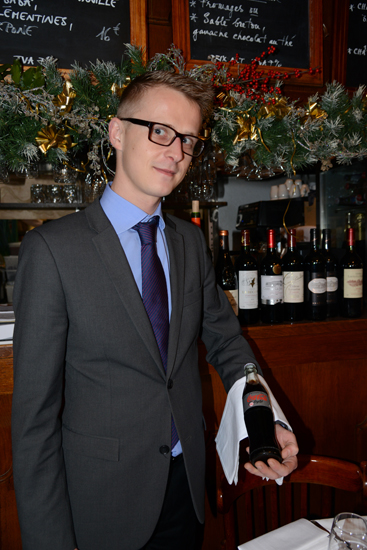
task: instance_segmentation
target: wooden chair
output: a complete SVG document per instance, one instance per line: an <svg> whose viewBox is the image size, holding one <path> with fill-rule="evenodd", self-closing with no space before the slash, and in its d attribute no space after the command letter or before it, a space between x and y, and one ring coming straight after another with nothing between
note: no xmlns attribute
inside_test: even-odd
<svg viewBox="0 0 367 550"><path fill-rule="evenodd" d="M225 550L236 550L238 545L279 527L303 517L310 519L332 517L344 509L335 511L335 490L341 490L359 494L361 506L364 506L363 494L367 494L366 487L366 475L367 461L359 466L347 461L327 457L308 455L298 455L298 468L285 478L283 485L279 487L274 481L267 481L248 473L240 463L239 480L237 485L229 485L223 474L217 497L218 511L224 514ZM345 503L345 492L341 497ZM236 542L238 532L240 543ZM312 505L315 509L315 514L312 513ZM238 500L243 495L243 499Z"/></svg>

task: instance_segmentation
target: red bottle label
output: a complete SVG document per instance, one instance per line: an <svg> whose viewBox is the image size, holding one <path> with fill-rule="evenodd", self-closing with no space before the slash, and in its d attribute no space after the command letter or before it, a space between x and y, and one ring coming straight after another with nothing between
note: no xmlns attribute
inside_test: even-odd
<svg viewBox="0 0 367 550"><path fill-rule="evenodd" d="M248 410L254 407L262 407L271 408L271 406L268 395L264 392L255 391L257 392L250 392L244 396L243 400L244 414Z"/></svg>

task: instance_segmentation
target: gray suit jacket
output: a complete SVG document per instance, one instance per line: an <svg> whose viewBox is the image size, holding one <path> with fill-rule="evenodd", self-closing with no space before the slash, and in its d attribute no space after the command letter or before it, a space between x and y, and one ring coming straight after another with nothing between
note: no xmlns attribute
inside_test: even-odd
<svg viewBox="0 0 367 550"><path fill-rule="evenodd" d="M172 303L167 374L164 370L151 326L119 239L97 200L84 211L47 224L28 233L21 247L14 296L16 322L14 337L14 389L12 421L15 487L24 550L74 550L134 550L142 547L152 533L161 510L170 463L169 454L161 454L170 441L172 412L179 433L193 501L199 521L204 521L204 478L205 456L202 414L201 386L198 368L197 338L202 337L207 349L207 359L218 370L227 391L243 373L243 365L254 358L224 294L216 287L214 273L202 233L191 224L167 215L165 231L170 254Z"/></svg>

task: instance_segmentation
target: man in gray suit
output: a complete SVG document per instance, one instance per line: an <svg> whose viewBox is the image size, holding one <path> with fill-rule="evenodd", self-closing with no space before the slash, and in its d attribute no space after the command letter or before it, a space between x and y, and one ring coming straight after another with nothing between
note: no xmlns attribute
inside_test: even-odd
<svg viewBox="0 0 367 550"><path fill-rule="evenodd" d="M194 549L197 524L204 522L204 478L205 456L197 341L200 336L206 345L208 361L218 370L227 392L242 375L244 365L255 360L225 295L218 289L202 231L191 224L161 213L161 198L170 194L182 180L193 156L198 155L203 147L197 135L212 99L211 87L180 75L157 71L137 78L125 89L117 117L110 122L110 140L116 151L116 176L101 198L86 209L28 232L21 247L14 299L15 306L13 429L14 479L24 550L179 550ZM156 250L165 274L169 329L167 356L164 360L142 298L141 243L136 224L153 219L157 221ZM296 467L297 442L291 432L277 425L277 435L282 449L283 463L258 464L258 469L245 465L254 474L274 478L286 475ZM172 426L179 438L172 440Z"/></svg>

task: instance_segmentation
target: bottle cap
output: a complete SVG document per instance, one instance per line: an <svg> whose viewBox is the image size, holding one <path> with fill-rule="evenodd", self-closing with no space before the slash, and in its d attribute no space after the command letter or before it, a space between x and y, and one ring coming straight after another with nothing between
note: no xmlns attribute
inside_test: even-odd
<svg viewBox="0 0 367 550"><path fill-rule="evenodd" d="M271 248L275 248L275 230L271 229L268 229L268 247Z"/></svg>
<svg viewBox="0 0 367 550"><path fill-rule="evenodd" d="M199 200L193 200L192 203L192 212L198 212L199 210Z"/></svg>
<svg viewBox="0 0 367 550"><path fill-rule="evenodd" d="M318 243L319 235L318 229L316 228L311 228L310 231L310 242L313 242Z"/></svg>
<svg viewBox="0 0 367 550"><path fill-rule="evenodd" d="M257 368L255 364L251 363L247 363L244 367L244 370L245 374L252 372L256 372L257 374Z"/></svg>
<svg viewBox="0 0 367 550"><path fill-rule="evenodd" d="M354 228L349 228L347 234L347 240L348 246L354 246L355 241Z"/></svg>
<svg viewBox="0 0 367 550"><path fill-rule="evenodd" d="M241 243L243 246L247 246L250 245L250 230L248 229L244 229L242 230L241 239Z"/></svg>
<svg viewBox="0 0 367 550"><path fill-rule="evenodd" d="M220 230L219 233L220 236L228 236L228 230Z"/></svg>
<svg viewBox="0 0 367 550"><path fill-rule="evenodd" d="M289 230L288 237L288 246L291 247L295 247L296 245L296 229L293 228Z"/></svg>

